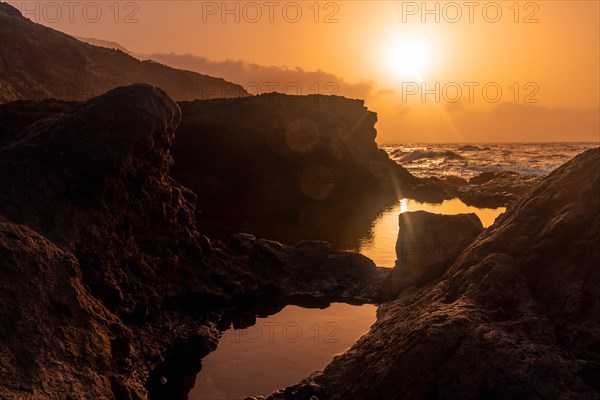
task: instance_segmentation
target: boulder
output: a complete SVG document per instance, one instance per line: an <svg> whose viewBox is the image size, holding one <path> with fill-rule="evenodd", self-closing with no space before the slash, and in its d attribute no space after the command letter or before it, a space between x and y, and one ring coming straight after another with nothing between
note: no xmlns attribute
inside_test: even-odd
<svg viewBox="0 0 600 400"><path fill-rule="evenodd" d="M0 147L0 212L11 221L27 225L65 250L73 253L80 262L84 281L95 295L111 310L126 318L143 318L156 309L162 299L169 296L169 280L195 281L172 274L172 268L189 268L203 264L201 247L195 225L192 193L166 176L173 161L168 151L181 115L179 108L162 90L148 85L133 85L115 89L97 98L76 105L68 112L40 119L20 130ZM167 277L160 290L153 284Z"/></svg>
<svg viewBox="0 0 600 400"><path fill-rule="evenodd" d="M454 261L458 254L470 244L483 230L483 226L477 215L473 213L468 214L448 215L435 214L424 211L403 212L399 216L399 231L396 245L397 267L411 272L417 282L428 281L438 276Z"/></svg>

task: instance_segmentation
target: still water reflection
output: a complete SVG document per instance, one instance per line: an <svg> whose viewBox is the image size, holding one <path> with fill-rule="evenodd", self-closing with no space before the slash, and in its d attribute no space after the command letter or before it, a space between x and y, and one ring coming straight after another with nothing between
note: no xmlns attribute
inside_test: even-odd
<svg viewBox="0 0 600 400"><path fill-rule="evenodd" d="M353 345L361 336L367 332L375 320L376 307L372 305L364 305L358 306L340 303L334 303L326 309L303 308L296 306L287 306L280 312L266 318L257 318L255 325L245 329L229 329L225 331L217 349L202 360L202 369L197 376L195 386L189 394L189 400L224 399L241 399L248 396L267 395L274 391L296 383L316 371L324 368L332 359L334 355L342 353Z"/></svg>
<svg viewBox="0 0 600 400"><path fill-rule="evenodd" d="M465 213L475 213L480 219L484 227L488 227L494 222L495 218L505 211L505 208L498 208L494 209L486 208L480 208L469 206L458 199L446 200L438 204L424 203L408 199L401 199L398 204L388 209L378 216L373 223L372 229L368 235L360 239L358 250L361 253L372 259L376 265L383 267L393 267L396 259L395 248L398 232L398 217L400 213L408 211L417 211L421 210L439 214L446 214L451 215Z"/></svg>

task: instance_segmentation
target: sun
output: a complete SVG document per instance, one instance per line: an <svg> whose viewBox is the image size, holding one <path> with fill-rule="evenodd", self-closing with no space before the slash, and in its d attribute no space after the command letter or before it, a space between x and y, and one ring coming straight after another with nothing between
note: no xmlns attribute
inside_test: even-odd
<svg viewBox="0 0 600 400"><path fill-rule="evenodd" d="M386 63L391 72L400 77L407 77L416 78L422 81L422 77L431 63L431 52L428 42L424 39L397 39L392 41L387 50L387 57Z"/></svg>

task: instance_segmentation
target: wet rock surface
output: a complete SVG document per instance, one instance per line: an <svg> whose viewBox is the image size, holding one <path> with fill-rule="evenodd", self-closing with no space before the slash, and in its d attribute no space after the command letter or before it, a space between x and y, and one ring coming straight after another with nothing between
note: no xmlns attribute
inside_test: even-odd
<svg viewBox="0 0 600 400"><path fill-rule="evenodd" d="M423 287L404 291L393 301L379 306L377 323L352 349L334 359L329 366L297 385L271 395L272 399L339 399L354 398L377 399L414 398L599 398L600 298L597 288L600 283L600 218L597 212L600 207L600 148L585 152L555 171L513 206L467 248L440 279Z"/></svg>

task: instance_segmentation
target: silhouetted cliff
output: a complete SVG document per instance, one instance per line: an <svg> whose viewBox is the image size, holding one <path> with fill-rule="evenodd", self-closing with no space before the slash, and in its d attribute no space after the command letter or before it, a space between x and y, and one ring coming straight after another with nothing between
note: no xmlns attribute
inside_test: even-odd
<svg viewBox="0 0 600 400"><path fill-rule="evenodd" d="M273 235L294 242L305 237L332 240L341 232L340 225L361 226L361 219L366 221L367 229L373 217L401 197L417 197L440 201L446 194L441 185L431 185L429 181L416 178L395 162L375 143L377 115L366 108L363 101L334 96L290 96L273 93L249 98L187 102L181 103L183 117L174 143L173 154L176 161L172 173L174 177L197 193L202 193L198 208L212 218L229 218L228 224L242 230L246 222L251 232ZM263 230L265 221L272 225L280 224L282 233Z"/></svg>

